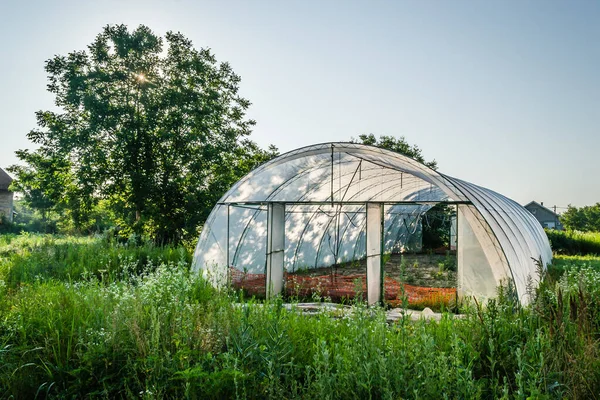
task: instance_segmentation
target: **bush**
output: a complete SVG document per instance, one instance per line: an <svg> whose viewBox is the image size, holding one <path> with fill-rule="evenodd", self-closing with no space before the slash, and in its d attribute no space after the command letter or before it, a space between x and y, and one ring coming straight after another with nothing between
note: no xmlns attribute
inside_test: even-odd
<svg viewBox="0 0 600 400"><path fill-rule="evenodd" d="M600 233L596 232L563 231L554 230L546 230L546 233L551 244L552 250L558 254L575 255L600 254Z"/></svg>

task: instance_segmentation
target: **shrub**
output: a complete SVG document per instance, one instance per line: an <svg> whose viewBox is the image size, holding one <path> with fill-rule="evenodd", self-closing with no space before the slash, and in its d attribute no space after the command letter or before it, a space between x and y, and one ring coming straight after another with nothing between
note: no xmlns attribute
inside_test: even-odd
<svg viewBox="0 0 600 400"><path fill-rule="evenodd" d="M563 231L554 230L546 230L546 233L551 244L552 250L558 254L575 255L600 254L600 233L596 232Z"/></svg>

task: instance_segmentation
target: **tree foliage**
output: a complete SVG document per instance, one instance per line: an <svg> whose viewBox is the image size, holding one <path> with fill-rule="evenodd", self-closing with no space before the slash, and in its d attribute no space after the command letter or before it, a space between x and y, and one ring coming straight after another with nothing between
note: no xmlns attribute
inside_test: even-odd
<svg viewBox="0 0 600 400"><path fill-rule="evenodd" d="M400 153L422 163L432 169L437 169L437 162L434 160L430 161L426 161L422 154L422 150L418 146L409 144L406 140L404 136L397 138L393 136L382 135L377 139L374 134L360 134L358 140L352 139L352 142L355 142L367 145L371 145Z"/></svg>
<svg viewBox="0 0 600 400"><path fill-rule="evenodd" d="M70 166L64 158L54 158L51 156L45 156L42 150L35 152L31 152L27 150L20 150L16 152L19 159L27 163L27 166L18 165L14 165L8 168L9 172L15 174L20 179L12 181L11 190L21 193L25 202L31 207L40 211L45 219L50 212L59 210L64 204L64 196L65 188L71 180L70 173Z"/></svg>
<svg viewBox="0 0 600 400"><path fill-rule="evenodd" d="M449 250L452 244L451 241L451 231L452 219L456 217L456 207L443 204L435 204L432 208L426 211L422 216L422 245L424 250L439 250L442 248Z"/></svg>
<svg viewBox="0 0 600 400"><path fill-rule="evenodd" d="M179 33L168 32L163 40L144 25L130 32L125 25L106 26L86 51L77 51L48 60L45 67L49 80L48 87L61 111L38 111L37 116L38 127L27 135L39 148L35 151L18 151L18 157L28 165L11 168L17 177L16 189L23 192L32 206L66 210L76 226L83 227L100 200L106 201L121 230L147 234L161 242L176 242L188 235L194 236L217 200L229 186L252 168L274 156L277 149L263 150L247 138L255 122L244 116L251 103L238 94L240 80L228 63L219 63L209 49L194 49L192 42Z"/></svg>
<svg viewBox="0 0 600 400"><path fill-rule="evenodd" d="M600 232L600 203L596 203L595 205L580 207L580 208L569 205L567 211L563 213L560 217L561 222L567 230L572 230Z"/></svg>

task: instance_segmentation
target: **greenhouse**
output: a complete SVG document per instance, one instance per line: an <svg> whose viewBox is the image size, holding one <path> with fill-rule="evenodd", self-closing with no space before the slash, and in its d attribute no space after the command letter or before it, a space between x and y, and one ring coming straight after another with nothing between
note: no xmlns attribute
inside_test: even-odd
<svg viewBox="0 0 600 400"><path fill-rule="evenodd" d="M533 216L516 202L491 190L445 175L401 154L380 148L352 143L324 143L294 150L265 163L238 181L219 201L206 221L195 251L193 267L216 285L230 285L254 296L328 297L335 301L346 301L362 295L370 304L425 300L472 296L484 301L496 295L498 285L511 283L522 304L529 302L527 288L537 282L538 274L535 260L541 260L544 267L552 260L552 254L545 232Z"/></svg>

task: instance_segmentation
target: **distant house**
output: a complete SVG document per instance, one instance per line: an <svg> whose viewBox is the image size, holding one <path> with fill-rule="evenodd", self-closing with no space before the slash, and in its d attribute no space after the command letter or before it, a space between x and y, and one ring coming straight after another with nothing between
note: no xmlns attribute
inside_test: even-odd
<svg viewBox="0 0 600 400"><path fill-rule="evenodd" d="M543 202L539 203L533 201L524 206L540 223L544 228L551 229L563 230L563 227L559 219L559 215L554 212L543 205Z"/></svg>
<svg viewBox="0 0 600 400"><path fill-rule="evenodd" d="M7 220L12 222L13 218L13 192L9 191L8 189L13 179L0 167L0 216L3 215Z"/></svg>

